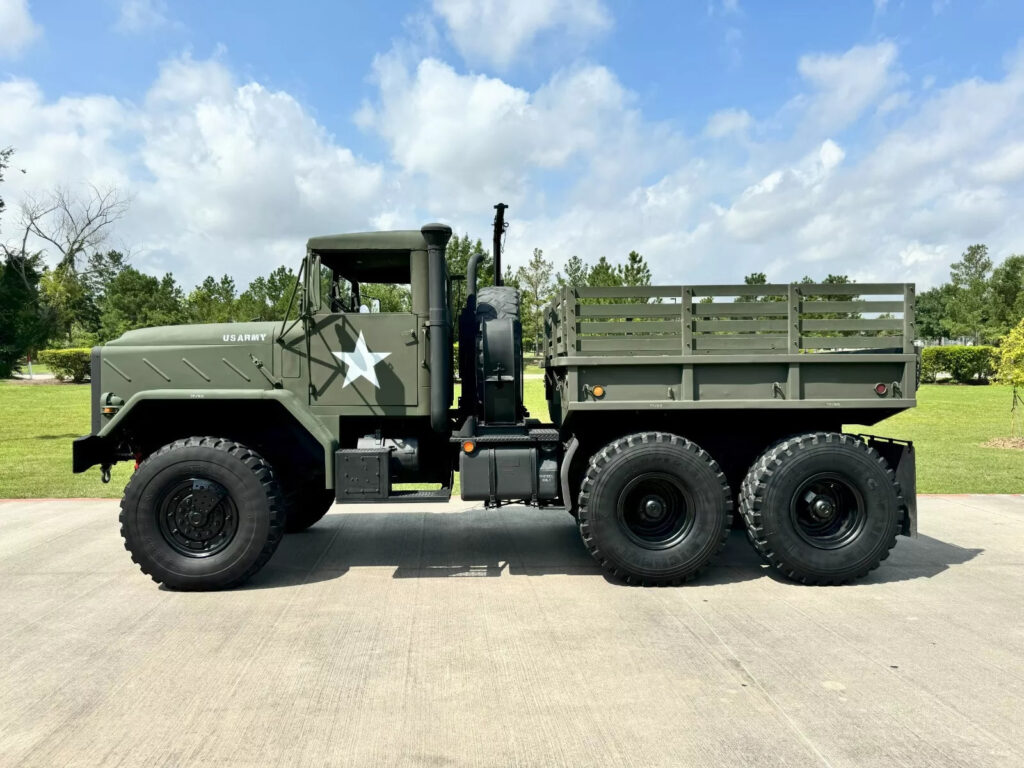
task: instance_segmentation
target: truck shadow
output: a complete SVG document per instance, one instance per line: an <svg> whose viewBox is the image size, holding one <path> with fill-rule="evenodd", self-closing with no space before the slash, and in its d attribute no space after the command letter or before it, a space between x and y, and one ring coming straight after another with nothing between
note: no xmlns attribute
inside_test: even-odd
<svg viewBox="0 0 1024 768"><path fill-rule="evenodd" d="M269 564L242 589L277 588L336 579L357 568L393 568L392 579L505 577L552 575L591 575L618 586L629 586L605 574L584 548L573 520L561 509L541 510L510 505L499 510L470 509L456 512L411 511L393 512L334 511L307 532L287 535ZM875 584L931 577L976 557L983 549L966 549L922 535L916 539L900 538L894 551L881 567L856 584ZM742 531L732 531L722 552L693 584L709 587L767 577L800 588L767 566L753 550Z"/></svg>

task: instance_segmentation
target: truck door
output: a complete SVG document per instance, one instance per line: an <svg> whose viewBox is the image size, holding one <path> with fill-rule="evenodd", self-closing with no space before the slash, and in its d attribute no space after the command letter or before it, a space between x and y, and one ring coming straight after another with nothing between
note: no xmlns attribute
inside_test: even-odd
<svg viewBox="0 0 1024 768"><path fill-rule="evenodd" d="M417 315L410 313L339 314L317 315L313 323L310 352L311 404L374 408L378 406L417 406L419 353Z"/></svg>

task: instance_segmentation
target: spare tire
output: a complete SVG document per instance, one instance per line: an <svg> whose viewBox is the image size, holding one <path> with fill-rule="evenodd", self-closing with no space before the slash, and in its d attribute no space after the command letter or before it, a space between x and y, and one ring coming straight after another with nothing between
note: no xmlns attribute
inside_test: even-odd
<svg viewBox="0 0 1024 768"><path fill-rule="evenodd" d="M475 311L476 351L475 369L476 381L476 399L480 417L486 423L518 423L524 416L523 400L522 355L519 289L507 286L490 286L477 290ZM488 376L494 377L489 383Z"/></svg>
<svg viewBox="0 0 1024 768"><path fill-rule="evenodd" d="M508 318L516 320L520 320L520 293L518 289L508 286L489 286L478 289L476 296L476 319L478 327L485 320Z"/></svg>

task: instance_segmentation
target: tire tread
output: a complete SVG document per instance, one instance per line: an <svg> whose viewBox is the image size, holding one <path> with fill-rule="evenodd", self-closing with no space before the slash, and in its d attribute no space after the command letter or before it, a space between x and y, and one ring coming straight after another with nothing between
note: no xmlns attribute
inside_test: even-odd
<svg viewBox="0 0 1024 768"><path fill-rule="evenodd" d="M829 432L813 432L794 436L778 441L767 449L753 464L742 481L739 499L739 510L747 531L748 540L766 563L789 579L808 585L839 585L859 579L878 567L894 547L902 516L906 510L906 502L894 472L879 452L869 446L863 439L850 434ZM899 515L887 547L874 562L870 562L853 574L845 576L823 576L799 570L787 562L774 551L765 534L762 510L769 480L781 467L785 458L792 457L805 446L831 442L853 446L863 451L883 469L896 491Z"/></svg>
<svg viewBox="0 0 1024 768"><path fill-rule="evenodd" d="M261 483L270 511L270 522L267 539L255 561L243 574L222 585L218 585L217 589L230 589L246 581L262 568L274 553L284 535L287 509L271 465L257 452L238 442L225 438L209 436L195 436L177 440L163 446L148 456L141 464L180 449L195 447L206 447L223 452L239 460ZM129 514L128 501L135 475L129 478L120 503L119 519L121 536L133 562L157 584L166 584L165 580L148 570L131 549L128 543L127 527ZM172 588L183 591L199 591L205 587L177 584Z"/></svg>
<svg viewBox="0 0 1024 768"><path fill-rule="evenodd" d="M733 505L730 489L725 474L708 452L685 438L669 433L651 431L628 435L609 443L591 457L579 492L577 521L582 540L590 554L607 573L630 584L645 586L675 586L691 581L704 572L717 555L724 547L730 531ZM715 551L702 566L682 576L666 578L659 578L635 574L622 568L604 556L591 532L588 506L591 490L599 475L615 456L619 455L627 448L645 444L678 445L713 467L720 485L727 512Z"/></svg>

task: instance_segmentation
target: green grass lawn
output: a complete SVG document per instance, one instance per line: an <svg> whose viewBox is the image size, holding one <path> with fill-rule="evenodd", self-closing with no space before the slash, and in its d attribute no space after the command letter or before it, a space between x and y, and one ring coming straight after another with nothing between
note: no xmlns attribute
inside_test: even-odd
<svg viewBox="0 0 1024 768"><path fill-rule="evenodd" d="M914 440L917 454L918 491L922 493L1024 493L1024 451L985 447L981 445L993 438L1009 436L1010 425L1011 387L995 385L980 386L922 385L918 393L918 407L897 415L872 427L848 426L846 430Z"/></svg>
<svg viewBox="0 0 1024 768"><path fill-rule="evenodd" d="M32 363L32 375L45 374L53 373L47 365L40 363ZM27 364L23 363L20 368L19 374L27 377L29 373L29 369Z"/></svg>
<svg viewBox="0 0 1024 768"><path fill-rule="evenodd" d="M118 464L113 469L111 483L102 485L98 468L78 475L71 473L71 439L88 433L90 428L89 384L33 383L0 382L0 498L65 497L120 497L133 467L129 464Z"/></svg>
<svg viewBox="0 0 1024 768"><path fill-rule="evenodd" d="M1024 493L1024 452L981 447L987 440L1009 434L1010 388L992 385L973 387L942 385L924 385L919 392L919 407L873 427L848 427L853 430L914 440L917 446L918 470L918 491L925 493ZM126 463L115 465L111 484L101 484L98 468L77 476L71 473L71 439L89 431L89 386L68 384L24 384L0 380L0 498L53 497L119 497L133 467ZM542 380L525 381L525 402L533 417L548 420Z"/></svg>

